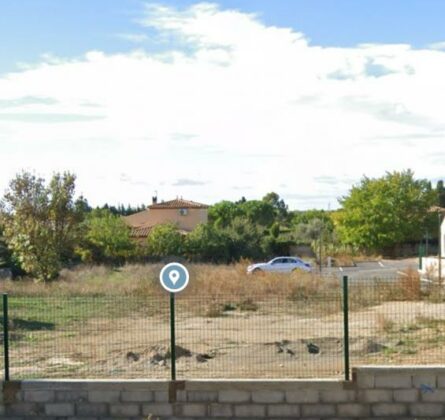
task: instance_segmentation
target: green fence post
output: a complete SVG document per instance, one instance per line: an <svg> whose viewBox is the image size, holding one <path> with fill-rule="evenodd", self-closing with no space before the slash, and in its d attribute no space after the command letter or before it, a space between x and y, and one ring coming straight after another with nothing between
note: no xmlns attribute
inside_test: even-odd
<svg viewBox="0 0 445 420"><path fill-rule="evenodd" d="M9 368L9 335L8 326L9 322L8 315L8 294L4 292L3 297L3 332L4 354L4 377L5 381L10 381Z"/></svg>
<svg viewBox="0 0 445 420"><path fill-rule="evenodd" d="M350 370L349 349L349 319L348 314L349 316L348 299L349 301L348 294L348 276L343 276L343 309L344 331L344 358L345 378L346 382L350 380Z"/></svg>
<svg viewBox="0 0 445 420"><path fill-rule="evenodd" d="M172 381L176 381L176 369L175 342L175 298L174 293L170 293L170 328L171 342L170 346L171 360L171 377Z"/></svg>

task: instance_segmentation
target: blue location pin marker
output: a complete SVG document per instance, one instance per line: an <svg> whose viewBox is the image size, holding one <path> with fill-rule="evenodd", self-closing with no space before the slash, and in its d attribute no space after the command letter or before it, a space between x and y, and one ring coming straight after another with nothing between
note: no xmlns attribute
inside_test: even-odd
<svg viewBox="0 0 445 420"><path fill-rule="evenodd" d="M189 280L189 275L188 271L186 267L179 263L174 262L168 264L163 267L160 273L160 281L163 288L172 293L176 293L181 291L185 289L188 284Z"/></svg>

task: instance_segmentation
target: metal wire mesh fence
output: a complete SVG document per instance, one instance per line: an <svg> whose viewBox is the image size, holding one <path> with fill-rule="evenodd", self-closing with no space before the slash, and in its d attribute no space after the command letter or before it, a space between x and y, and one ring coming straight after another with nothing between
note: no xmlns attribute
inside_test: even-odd
<svg viewBox="0 0 445 420"><path fill-rule="evenodd" d="M147 376L147 370L136 360L150 343L163 342L168 336L168 329L162 328L168 317L168 306L159 305L157 301L149 301L134 296L80 297L67 297L9 296L9 347L10 370L12 378L40 378L93 377L102 378L125 377L133 378ZM158 377L168 377L168 371L164 374Z"/></svg>
<svg viewBox="0 0 445 420"><path fill-rule="evenodd" d="M335 289L323 293L318 296L318 313L311 311L312 302L305 300L296 301L288 296L274 295L268 297L252 295L240 301L228 299L224 296L204 297L197 296L191 300L178 299L177 308L178 314L185 314L190 307L201 308L202 314L189 313L189 316L178 316L177 329L177 344L184 348L193 352L193 357L178 359L178 377L189 378L216 377L221 378L286 378L342 375L343 368L341 323L335 326L326 316L341 316L340 296Z"/></svg>
<svg viewBox="0 0 445 420"><path fill-rule="evenodd" d="M176 298L176 361L177 379L200 378L286 378L343 377L348 364L424 364L443 363L445 352L445 300L442 286L422 289L418 279L408 278L366 280L358 279L349 281L347 331L349 335L349 346L345 348L345 306L342 300L344 296L341 280L314 278L312 283L296 284L290 293L251 294L242 296L219 294L179 294ZM165 296L9 296L9 359L11 379L36 378L156 378L169 379L171 365L169 296L166 292ZM2 353L1 367L4 372L4 358ZM1 338L4 350L4 335L2 329Z"/></svg>
<svg viewBox="0 0 445 420"><path fill-rule="evenodd" d="M433 284L422 285L418 276L410 274L393 279L362 280L358 282L350 281L349 290L349 301L352 306L349 316L349 329L351 337L350 350L350 359L352 365L372 364L411 365L442 364L445 358L445 298L443 285Z"/></svg>

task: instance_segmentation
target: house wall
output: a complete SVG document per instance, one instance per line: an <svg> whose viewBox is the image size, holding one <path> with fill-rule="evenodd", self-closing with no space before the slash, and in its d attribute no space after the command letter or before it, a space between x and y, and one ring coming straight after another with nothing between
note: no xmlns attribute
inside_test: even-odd
<svg viewBox="0 0 445 420"><path fill-rule="evenodd" d="M180 213L180 209L149 209L124 218L125 220L131 226L137 226L146 225L151 226L164 223L173 223L177 225L179 229L190 231L194 229L199 223L207 223L208 219L208 209L187 209L187 215L183 216Z"/></svg>
<svg viewBox="0 0 445 420"><path fill-rule="evenodd" d="M207 223L208 217L208 213L207 209L187 209L187 215L184 216L180 214L180 209L150 209L148 213L149 213L149 223L154 225L164 223L175 223L179 229L190 231L194 229L198 224L203 223Z"/></svg>
<svg viewBox="0 0 445 420"><path fill-rule="evenodd" d="M445 366L407 367L374 366L354 368L351 382L336 380L233 380L152 381L122 380L118 381L78 380L19 381L0 384L0 416L3 420L36 419L54 420L58 419L105 419L121 418L137 420L174 419L237 418L257 418L280 419L289 418L312 419L428 419L445 419Z"/></svg>

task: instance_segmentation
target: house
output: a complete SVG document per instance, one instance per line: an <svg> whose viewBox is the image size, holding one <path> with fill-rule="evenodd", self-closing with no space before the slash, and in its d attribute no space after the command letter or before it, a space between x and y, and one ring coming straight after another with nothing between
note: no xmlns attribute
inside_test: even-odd
<svg viewBox="0 0 445 420"><path fill-rule="evenodd" d="M168 201L157 202L157 197L153 197L152 204L145 210L123 218L126 223L131 227L131 237L142 239L147 237L154 226L160 224L172 223L176 225L180 231L187 233L193 230L198 224L207 223L208 217L208 206L204 204L178 198Z"/></svg>

